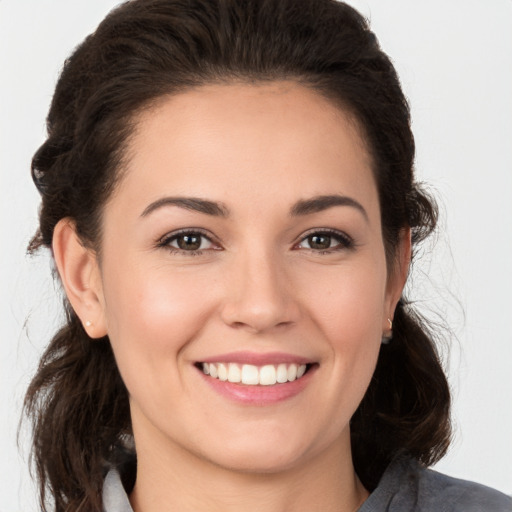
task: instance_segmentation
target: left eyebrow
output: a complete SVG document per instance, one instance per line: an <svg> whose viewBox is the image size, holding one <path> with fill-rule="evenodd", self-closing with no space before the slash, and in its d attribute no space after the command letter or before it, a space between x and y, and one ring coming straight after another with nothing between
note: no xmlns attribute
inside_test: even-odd
<svg viewBox="0 0 512 512"><path fill-rule="evenodd" d="M362 214L366 221L368 221L368 215L364 207L357 201L351 197L339 195L326 195L318 196L308 199L300 200L293 205L290 211L290 215L294 217L297 216L302 216L323 211L336 206L347 206L355 208Z"/></svg>

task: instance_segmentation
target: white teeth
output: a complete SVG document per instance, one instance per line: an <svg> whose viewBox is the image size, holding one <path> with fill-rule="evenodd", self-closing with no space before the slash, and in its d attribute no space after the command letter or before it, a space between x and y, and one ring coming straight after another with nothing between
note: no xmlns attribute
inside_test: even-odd
<svg viewBox="0 0 512 512"><path fill-rule="evenodd" d="M218 366L218 376L219 380L224 381L226 381L228 378L228 371L225 365L221 363Z"/></svg>
<svg viewBox="0 0 512 512"><path fill-rule="evenodd" d="M297 375L297 366L296 364L292 364L288 367L287 378L288 376L288 381L293 381L296 379Z"/></svg>
<svg viewBox="0 0 512 512"><path fill-rule="evenodd" d="M243 365L241 375L241 383L248 385L255 385L259 384L259 372L257 367L253 365Z"/></svg>
<svg viewBox="0 0 512 512"><path fill-rule="evenodd" d="M272 365L265 365L260 369L260 373L259 380L260 385L272 385L276 384L276 368Z"/></svg>
<svg viewBox="0 0 512 512"><path fill-rule="evenodd" d="M241 372L240 368L237 364L231 363L229 364L228 377L228 381L232 383L237 383L241 382Z"/></svg>
<svg viewBox="0 0 512 512"><path fill-rule="evenodd" d="M288 374L287 365L285 364L279 364L277 368L277 372L276 379L278 383L284 383L288 381Z"/></svg>
<svg viewBox="0 0 512 512"><path fill-rule="evenodd" d="M266 365L259 367L254 365L246 364L241 366L235 363L202 363L201 367L205 375L209 375L222 381L227 381L233 383L241 383L247 385L257 385L268 386L290 382L300 378L305 374L307 365L287 364L283 363L276 365Z"/></svg>

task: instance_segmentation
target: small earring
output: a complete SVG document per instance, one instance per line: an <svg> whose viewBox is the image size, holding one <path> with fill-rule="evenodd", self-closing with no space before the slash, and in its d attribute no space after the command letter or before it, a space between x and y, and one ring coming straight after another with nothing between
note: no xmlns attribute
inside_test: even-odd
<svg viewBox="0 0 512 512"><path fill-rule="evenodd" d="M86 328L87 327L91 327L92 326L92 322L89 320L88 319L85 323Z"/></svg>
<svg viewBox="0 0 512 512"><path fill-rule="evenodd" d="M388 317L389 329L389 334L385 335L383 334L381 341L382 344L384 345L388 345L391 341L393 337L393 329L392 331L393 324L392 320L389 318Z"/></svg>

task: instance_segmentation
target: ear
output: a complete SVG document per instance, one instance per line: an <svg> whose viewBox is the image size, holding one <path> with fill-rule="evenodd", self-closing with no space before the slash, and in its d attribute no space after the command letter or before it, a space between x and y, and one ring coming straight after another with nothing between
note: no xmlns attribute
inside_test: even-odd
<svg viewBox="0 0 512 512"><path fill-rule="evenodd" d="M402 294L407 278L411 261L411 252L412 248L411 239L411 229L408 227L401 230L399 237L399 242L396 250L395 255L388 279L386 291L386 297L384 313L384 320L383 331L386 332L389 328L388 319L393 320L394 315L397 304Z"/></svg>
<svg viewBox="0 0 512 512"><path fill-rule="evenodd" d="M53 253L57 268L68 299L77 315L80 319L88 335L92 338L99 338L107 335L104 301L101 276L96 253L82 244L77 234L74 222L70 218L60 219L54 230L52 245Z"/></svg>

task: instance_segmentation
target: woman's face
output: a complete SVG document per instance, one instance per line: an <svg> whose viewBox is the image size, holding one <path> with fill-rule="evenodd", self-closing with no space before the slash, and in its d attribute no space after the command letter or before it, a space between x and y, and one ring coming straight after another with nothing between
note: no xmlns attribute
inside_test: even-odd
<svg viewBox="0 0 512 512"><path fill-rule="evenodd" d="M123 378L129 391L133 426L139 457L152 452L152 457L181 456L247 471L276 471L304 463L333 450L349 452L349 420L362 399L374 370L382 337L401 291L402 281L388 277L382 236L378 196L367 151L353 120L321 96L302 86L284 82L260 85L209 85L167 98L138 118L138 129L129 145L129 159L119 186L105 208L99 294L106 327Z"/></svg>

